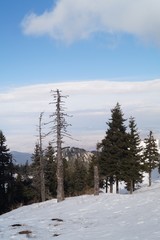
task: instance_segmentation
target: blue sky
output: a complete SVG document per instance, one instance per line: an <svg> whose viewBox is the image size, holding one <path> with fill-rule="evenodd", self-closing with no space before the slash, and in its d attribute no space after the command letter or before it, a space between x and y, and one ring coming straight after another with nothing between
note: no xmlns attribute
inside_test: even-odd
<svg viewBox="0 0 160 240"><path fill-rule="evenodd" d="M0 116L3 130L8 140L8 145L15 150L30 151L35 140L36 130L35 126L39 113L45 109L40 110L38 102L43 102L43 108L48 108L47 101L50 101L49 90L53 88L62 88L70 97L69 104L70 112L75 112L75 116L72 120L72 131L76 138L81 138L81 147L86 146L85 140L91 142L89 148L93 147L102 138L105 131L105 124L111 108L119 101L127 116L130 114L135 116L142 132L152 128L159 137L158 121L160 117L158 92L160 88L160 19L158 10L160 6L159 0L141 0L137 1L125 0L118 2L114 0L76 0L59 0L55 1L51 0L42 1L34 0L7 0L0 3L0 27L1 31L0 52L0 72L1 86L0 95L2 110ZM26 129L21 122L28 116ZM137 112L139 105L143 109L141 117ZM14 136L22 140L15 143ZM6 111L6 106L11 109L10 114ZM145 113L152 115L154 119L143 113L147 109ZM33 102L38 104L33 110ZM25 140L22 148L21 144L23 137ZM32 92L38 96L36 100ZM90 128L90 120L94 123ZM148 109L152 109L153 113L149 112ZM33 139L29 145L29 139ZM29 101L30 107L26 106ZM85 123L82 121L86 117ZM140 90L144 92L139 94ZM41 97L38 92L41 91Z"/></svg>

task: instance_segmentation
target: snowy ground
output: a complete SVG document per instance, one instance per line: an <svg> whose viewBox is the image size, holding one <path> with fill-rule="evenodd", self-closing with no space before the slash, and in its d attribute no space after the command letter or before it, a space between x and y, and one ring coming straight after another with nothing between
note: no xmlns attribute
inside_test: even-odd
<svg viewBox="0 0 160 240"><path fill-rule="evenodd" d="M43 240L49 240L53 239L62 240L143 240L160 240L160 181L155 181L152 187L144 187L132 195L123 194L106 194L102 193L98 196L85 195L80 197L68 198L64 201L56 204L56 200L52 200L37 204L33 204L29 206L25 206L0 216L0 240L7 240L13 239L18 240L32 239Z"/></svg>

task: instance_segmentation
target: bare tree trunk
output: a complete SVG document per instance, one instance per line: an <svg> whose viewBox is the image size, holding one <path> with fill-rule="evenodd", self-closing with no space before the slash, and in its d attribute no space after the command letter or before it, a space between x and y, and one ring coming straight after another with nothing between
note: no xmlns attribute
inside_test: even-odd
<svg viewBox="0 0 160 240"><path fill-rule="evenodd" d="M45 181L43 167L41 164L40 168L40 172L41 186L41 200L42 202L45 201ZM43 157L41 154L40 158L40 162L43 162Z"/></svg>
<svg viewBox="0 0 160 240"><path fill-rule="evenodd" d="M116 192L118 195L119 191L119 181L116 177Z"/></svg>
<svg viewBox="0 0 160 240"><path fill-rule="evenodd" d="M149 172L149 186L151 186L151 169Z"/></svg>
<svg viewBox="0 0 160 240"><path fill-rule="evenodd" d="M39 145L40 151L40 180L41 196L41 200L42 202L45 201L45 184L44 169L44 161L43 157L42 142L42 134L41 130L42 120L43 113L40 114L39 123L39 141L40 147Z"/></svg>
<svg viewBox="0 0 160 240"><path fill-rule="evenodd" d="M57 123L57 201L59 202L64 200L64 184L63 167L62 150L62 145L61 147L62 142L61 137L62 139L61 132L61 127L62 123L61 122L60 105L60 95L58 89L57 91Z"/></svg>
<svg viewBox="0 0 160 240"><path fill-rule="evenodd" d="M110 177L110 193L113 193L113 177Z"/></svg>
<svg viewBox="0 0 160 240"><path fill-rule="evenodd" d="M106 177L106 193L108 193L108 177Z"/></svg>
<svg viewBox="0 0 160 240"><path fill-rule="evenodd" d="M133 192L133 180L130 180L130 194L134 193Z"/></svg>
<svg viewBox="0 0 160 240"><path fill-rule="evenodd" d="M63 104L64 106L64 101L62 101L62 98L66 98L69 96L62 96L60 91L57 89L56 91L52 91L53 93L54 101L51 103L54 103L56 106L56 111L50 116L53 117L54 117L53 124L54 124L52 130L53 133L56 134L56 138L57 156L57 173L56 171L57 177L57 201L59 202L64 200L64 173L63 168L64 168L63 164L62 151L62 145L63 141L62 140L64 136L67 137L71 138L70 134L68 134L67 129L68 125L69 126L71 125L67 123L65 119L65 117L68 117L68 114L64 113L64 109Z"/></svg>
<svg viewBox="0 0 160 240"><path fill-rule="evenodd" d="M57 201L59 202L64 200L64 184L63 169L63 163L62 156L61 147L61 143L57 141Z"/></svg>
<svg viewBox="0 0 160 240"><path fill-rule="evenodd" d="M113 183L110 183L110 193L113 193Z"/></svg>
<svg viewBox="0 0 160 240"><path fill-rule="evenodd" d="M132 180L132 183L133 191L135 191L135 180Z"/></svg>
<svg viewBox="0 0 160 240"><path fill-rule="evenodd" d="M96 164L94 167L94 195L99 195L99 176L98 167Z"/></svg>

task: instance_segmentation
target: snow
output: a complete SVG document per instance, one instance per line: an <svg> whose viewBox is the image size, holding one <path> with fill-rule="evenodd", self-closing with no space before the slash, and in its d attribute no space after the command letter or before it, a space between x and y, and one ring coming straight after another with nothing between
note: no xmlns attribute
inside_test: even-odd
<svg viewBox="0 0 160 240"><path fill-rule="evenodd" d="M40 203L33 204L28 206L24 206L0 216L0 240L8 240L12 239L19 240L33 239L42 240L48 240L56 238L58 240L143 240L160 240L160 229L159 225L160 221L160 181L156 180L151 187L143 187L131 195L127 194L108 194L102 193L98 196L89 195L85 195L77 197L67 198L64 202L57 203L55 199Z"/></svg>

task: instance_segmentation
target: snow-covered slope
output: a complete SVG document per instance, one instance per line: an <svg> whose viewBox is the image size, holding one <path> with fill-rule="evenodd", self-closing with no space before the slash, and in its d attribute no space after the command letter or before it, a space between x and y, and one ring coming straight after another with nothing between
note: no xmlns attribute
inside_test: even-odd
<svg viewBox="0 0 160 240"><path fill-rule="evenodd" d="M160 240L160 182L156 181L151 188L146 187L138 191L132 195L110 194L106 194L102 193L98 196L85 195L77 197L69 198L62 202L58 203L54 200L47 201L43 203L28 205L0 216L0 239L11 240L9 239L22 240L28 239L49 240L56 238L58 240L143 240Z"/></svg>

